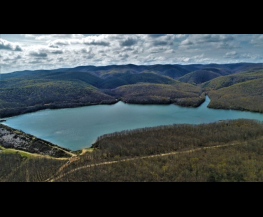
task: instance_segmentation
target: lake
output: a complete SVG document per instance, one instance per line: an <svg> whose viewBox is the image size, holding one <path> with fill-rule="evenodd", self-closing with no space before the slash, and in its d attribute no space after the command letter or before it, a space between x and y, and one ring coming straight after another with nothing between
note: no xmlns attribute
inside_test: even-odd
<svg viewBox="0 0 263 217"><path fill-rule="evenodd" d="M98 136L118 131L155 126L187 123L192 124L209 123L221 120L245 118L246 119L253 119L263 121L263 114L245 111L225 110L212 109L206 108L210 101L207 95L206 100L199 108L193 108L181 107L173 104L169 105L149 105L127 104L120 102L113 105L98 105L75 108L59 109L53 110L49 109L21 115L6 119L5 125L21 130L25 132L63 147L68 148L74 151L84 148L90 147L96 140Z"/></svg>

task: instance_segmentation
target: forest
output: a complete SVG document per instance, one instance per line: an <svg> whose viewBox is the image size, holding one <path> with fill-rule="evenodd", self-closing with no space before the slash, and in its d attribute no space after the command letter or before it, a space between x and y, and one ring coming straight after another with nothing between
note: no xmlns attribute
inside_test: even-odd
<svg viewBox="0 0 263 217"><path fill-rule="evenodd" d="M207 92L211 100L210 104L207 106L210 108L223 109L227 109L244 110L263 113L263 69L246 71L244 73L240 73L228 76L219 77L203 84L202 85L205 92Z"/></svg>
<svg viewBox="0 0 263 217"><path fill-rule="evenodd" d="M126 65L117 65L96 67L94 66L82 66L74 68L50 70L25 71L9 73L1 75L0 84L0 118L4 118L45 109L67 108L91 105L104 104L112 104L121 101L128 103L151 104L168 104L173 103L181 106L196 107L200 105L204 100L207 93L211 99L210 108L218 108L244 110L262 112L262 88L259 83L262 81L263 73L262 64L242 63L235 64L210 64L204 65L200 64L184 65L149 65L139 66L130 64ZM247 95L246 90L250 90Z"/></svg>
<svg viewBox="0 0 263 217"><path fill-rule="evenodd" d="M263 140L263 123L261 122L243 119L211 123L209 124L191 125L183 124L139 129L135 130L118 132L102 136L97 140L93 147L86 151L82 150L78 151L78 159L69 163L67 160L44 157L25 156L18 152L12 153L5 152L5 150L0 151L0 181L18 182L44 182L48 181L55 182L246 182L263 181L263 148L262 144Z"/></svg>

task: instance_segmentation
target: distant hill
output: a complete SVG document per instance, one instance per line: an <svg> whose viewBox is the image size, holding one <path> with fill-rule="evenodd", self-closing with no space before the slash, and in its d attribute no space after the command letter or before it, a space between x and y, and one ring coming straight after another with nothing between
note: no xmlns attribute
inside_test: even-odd
<svg viewBox="0 0 263 217"><path fill-rule="evenodd" d="M232 85L250 80L258 79L259 78L263 78L263 69L258 70L254 70L254 67L253 70L250 70L246 71L236 74L226 76L222 76L214 79L210 81L203 83L202 86L206 91L211 90L216 90L221 88L228 87Z"/></svg>
<svg viewBox="0 0 263 217"><path fill-rule="evenodd" d="M32 71L28 70L22 71L18 71L11 73L2 74L1 77L3 79L11 78L29 75L40 74L54 72L65 72L69 71L74 72L88 72L91 74L104 79L113 78L115 74L123 73L123 74L127 73L136 74L141 73L145 71L150 71L160 75L168 76L174 79L181 77L191 72L204 69L205 70L212 71L223 75L236 73L244 71L250 68L261 67L262 69L262 64L256 63L236 63L234 64L192 64L186 65L174 64L160 65L162 64L154 65L135 65L131 64L123 65L96 66L80 66L73 68L65 68L49 70L38 70Z"/></svg>
<svg viewBox="0 0 263 217"><path fill-rule="evenodd" d="M65 72L53 72L46 74L42 75L41 77L45 79L58 80L65 81L63 80L74 81L81 81L94 86L98 88L103 81L104 80L87 72L78 71L78 72L71 71L67 71Z"/></svg>
<svg viewBox="0 0 263 217"><path fill-rule="evenodd" d="M204 83L205 82L213 79L217 77L222 76L220 74L212 71L204 70L198 70L187 74L179 79L179 81L187 83L196 84Z"/></svg>
<svg viewBox="0 0 263 217"><path fill-rule="evenodd" d="M170 78L170 77L160 75L153 73L147 73L133 74L127 73L125 74L120 74L120 76L116 78L108 79L100 84L99 87L103 89L111 89L124 85L142 83L147 83L166 84L174 84L178 82L178 81L175 80Z"/></svg>
<svg viewBox="0 0 263 217"><path fill-rule="evenodd" d="M125 65L93 66L81 66L73 68L65 68L49 70L19 71L1 75L0 84L0 117L2 118L48 108L60 108L99 104L111 104L121 100L131 103L140 103L144 104L159 103L174 103L183 106L188 106L195 107L201 104L204 100L204 96L205 92L211 95L211 105L212 107L215 99L219 102L215 96L215 93L211 94L210 92L251 80L263 78L262 68L262 64L250 63L238 63L236 64L199 64L183 65L175 64L163 65L159 64L155 65L135 65L131 64ZM246 107L242 107L236 106L237 109L246 109ZM258 111L261 109L253 107L253 110Z"/></svg>

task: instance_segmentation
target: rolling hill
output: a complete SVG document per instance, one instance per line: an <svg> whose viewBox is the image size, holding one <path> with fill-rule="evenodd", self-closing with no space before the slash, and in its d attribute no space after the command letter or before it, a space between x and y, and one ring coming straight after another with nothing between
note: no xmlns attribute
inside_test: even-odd
<svg viewBox="0 0 263 217"><path fill-rule="evenodd" d="M207 106L210 108L223 109L227 109L246 110L250 111L263 113L263 78L259 78L261 79L249 80L251 81L246 81L232 85L228 87L222 88L217 90L213 90L208 93L209 96L211 100L210 104Z"/></svg>
<svg viewBox="0 0 263 217"><path fill-rule="evenodd" d="M236 74L226 76L222 76L207 82L203 83L202 86L203 87L205 91L221 89L220 88L228 87L235 84L244 82L249 80L260 79L258 78L263 78L263 69L256 69L252 68L251 70Z"/></svg>
<svg viewBox="0 0 263 217"><path fill-rule="evenodd" d="M5 117L26 113L48 108L60 108L73 107L96 104L103 104L101 103L109 104L117 102L113 97L105 94L93 86L80 81L65 81L39 80L21 80L23 81L17 82L15 86L10 85L10 87L0 88L0 116Z"/></svg>
<svg viewBox="0 0 263 217"><path fill-rule="evenodd" d="M138 66L133 64L123 65L97 66L82 66L71 68L48 70L24 71L5 74L1 74L0 85L0 117L7 117L48 108L56 108L73 107L86 105L103 104L101 103L111 104L121 100L130 103L174 103L183 106L190 106L195 107L201 104L204 100L204 93L211 95L211 107L215 106L215 99L217 102L216 107L219 107L220 101L215 92L211 92L240 83L250 80L256 80L263 77L261 64L243 63L236 64L208 64L204 65L200 64L184 65L142 65ZM248 109L244 105L237 104L232 100L232 108L241 109ZM261 109L253 107L254 112ZM220 94L228 94L221 91Z"/></svg>
<svg viewBox="0 0 263 217"><path fill-rule="evenodd" d="M146 83L165 84L176 84L177 82L176 80L172 79L169 77L160 75L153 73L146 73L134 74L126 73L125 75L121 74L119 77L111 79L108 79L100 84L99 87L102 89L113 89L124 85L142 83Z"/></svg>
<svg viewBox="0 0 263 217"><path fill-rule="evenodd" d="M202 91L200 87L189 84L179 82L173 85L161 84L143 84L127 85L116 88L113 92L116 97L118 97L123 101L127 103L150 104L167 104L174 103L178 105L185 106L189 106L196 107L200 105L205 99L204 95L202 95Z"/></svg>
<svg viewBox="0 0 263 217"><path fill-rule="evenodd" d="M213 79L218 77L221 76L220 74L212 71L202 70L199 70L189 73L182 77L178 79L179 81L187 83L196 84L200 84Z"/></svg>
<svg viewBox="0 0 263 217"><path fill-rule="evenodd" d="M174 79L181 77L191 72L204 69L218 73L222 75L232 74L241 72L247 70L251 68L262 68L262 64L256 63L238 63L234 64L197 64L181 65L177 64L171 65L135 65L131 64L123 65L96 66L80 66L73 68L64 68L49 70L38 70L32 71L28 70L22 71L17 71L12 73L2 74L0 79L5 79L10 78L19 77L27 75L33 75L47 73L65 72L69 71L74 72L88 72L91 74L104 79L109 78L113 78L115 74L119 74L119 73L123 74L127 73L136 74L141 73L145 71L150 71L160 75L165 75L170 77Z"/></svg>

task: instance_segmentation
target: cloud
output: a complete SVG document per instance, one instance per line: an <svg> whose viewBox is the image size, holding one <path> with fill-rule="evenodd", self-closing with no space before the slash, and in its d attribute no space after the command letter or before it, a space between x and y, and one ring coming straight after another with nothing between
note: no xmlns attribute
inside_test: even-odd
<svg viewBox="0 0 263 217"><path fill-rule="evenodd" d="M262 64L263 59L263 55L253 54L249 53L245 53L239 56L241 56L241 57L248 61L252 61L250 60L257 61L258 62L259 60Z"/></svg>
<svg viewBox="0 0 263 217"><path fill-rule="evenodd" d="M175 37L176 38L180 39L186 37L186 34L176 34Z"/></svg>
<svg viewBox="0 0 263 217"><path fill-rule="evenodd" d="M96 41L98 42L94 41L90 41L92 42L84 42L85 45L93 45L97 46L95 45L102 46L108 46L111 44L109 42L101 41Z"/></svg>
<svg viewBox="0 0 263 217"><path fill-rule="evenodd" d="M18 60L22 58L21 55L18 55L13 58L7 57L6 56L3 60L3 61L8 62L8 61L12 61L13 62Z"/></svg>
<svg viewBox="0 0 263 217"><path fill-rule="evenodd" d="M136 44L137 44L137 40L133 38L127 38L127 39L121 42L120 43L121 46L132 46Z"/></svg>
<svg viewBox="0 0 263 217"><path fill-rule="evenodd" d="M227 57L230 57L237 56L237 52L235 51L230 51L232 52L228 52L224 55Z"/></svg>
<svg viewBox="0 0 263 217"><path fill-rule="evenodd" d="M263 53L261 47L263 44L263 36L254 34L233 35L223 34L157 34L102 34L98 35L94 34L46 34L12 35L4 34L0 44L6 48L0 50L2 63L2 72L10 72L18 70L30 70L42 68L48 69L59 68L68 68L83 65L94 65L131 64L143 65L146 64L168 64L217 63L228 63L241 61L245 62L262 62ZM18 50L15 46L19 46L23 52L14 52ZM18 58L16 63L14 65L15 58ZM20 54L20 60L17 55ZM239 49L241 45L243 49ZM2 42L5 38L5 43Z"/></svg>
<svg viewBox="0 0 263 217"><path fill-rule="evenodd" d="M218 48L229 48L238 47L231 44L230 44L234 39L234 37L230 35L216 34L204 34L202 35L196 34L192 35L189 35L185 40L181 41L180 46L190 46L207 45L212 44Z"/></svg>
<svg viewBox="0 0 263 217"><path fill-rule="evenodd" d="M42 64L43 62L39 60L34 60L27 63L34 64Z"/></svg>
<svg viewBox="0 0 263 217"><path fill-rule="evenodd" d="M169 41L171 42L167 41L153 41L153 45L156 46L160 46L173 45L173 42Z"/></svg>
<svg viewBox="0 0 263 217"><path fill-rule="evenodd" d="M105 38L97 36L91 36L84 38L81 42L86 45L103 46L109 46L110 44L110 42Z"/></svg>
<svg viewBox="0 0 263 217"><path fill-rule="evenodd" d="M154 38L163 37L161 36L166 36L168 34L149 34L150 37Z"/></svg>
<svg viewBox="0 0 263 217"><path fill-rule="evenodd" d="M176 35L166 34L147 34L149 35L142 36L144 42L144 46L151 48L153 46L166 46L168 50L169 45L170 46L173 46Z"/></svg>
<svg viewBox="0 0 263 217"><path fill-rule="evenodd" d="M186 45L192 45L195 43L193 42L187 38L188 39L183 40L181 43L181 45L186 46L184 45L188 46Z"/></svg>
<svg viewBox="0 0 263 217"><path fill-rule="evenodd" d="M59 46L51 44L51 45L48 46L51 48L59 48Z"/></svg>
<svg viewBox="0 0 263 217"><path fill-rule="evenodd" d="M58 58L57 61L59 62L63 62L64 60L64 58L60 57L62 58Z"/></svg>
<svg viewBox="0 0 263 217"><path fill-rule="evenodd" d="M263 35L257 35L253 37L250 42L252 44L255 46L260 46L258 47L263 46Z"/></svg>
<svg viewBox="0 0 263 217"><path fill-rule="evenodd" d="M152 47L147 51L150 53L160 54L166 51L166 50L168 50L163 47Z"/></svg>
<svg viewBox="0 0 263 217"><path fill-rule="evenodd" d="M53 54L63 54L63 51L61 50L56 50L51 52Z"/></svg>
<svg viewBox="0 0 263 217"><path fill-rule="evenodd" d="M33 51L28 54L31 56L41 58L46 58L47 57L47 53L41 52L35 52Z"/></svg>
<svg viewBox="0 0 263 217"><path fill-rule="evenodd" d="M71 44L70 43L70 42L64 39L57 39L49 43L49 47L57 48L59 46L63 46Z"/></svg>
<svg viewBox="0 0 263 217"><path fill-rule="evenodd" d="M119 54L118 56L120 60L125 60L130 56L127 54Z"/></svg>
<svg viewBox="0 0 263 217"><path fill-rule="evenodd" d="M74 39L79 38L79 39L85 37L81 34L21 34L23 35L27 38L35 38L37 40L50 40L65 38L65 39L68 38L66 39L74 38L76 38Z"/></svg>
<svg viewBox="0 0 263 217"><path fill-rule="evenodd" d="M79 51L82 53L89 53L90 51L91 50L87 51L88 50L84 48ZM78 52L77 51L77 53L78 53Z"/></svg>
<svg viewBox="0 0 263 217"><path fill-rule="evenodd" d="M110 46L110 42L109 37L108 35L104 35L94 36L95 35L89 36L84 37L86 36L80 35L83 36L77 35L77 36L72 34L71 37L65 37L57 38L53 36L52 39L50 36L49 39L51 39L47 41L49 45L49 47L53 47L54 48L57 46L61 46L72 45L70 46L79 45L77 44L81 45L100 46Z"/></svg>
<svg viewBox="0 0 263 217"><path fill-rule="evenodd" d="M21 55L16 56L14 59L16 59L17 60L22 58Z"/></svg>
<svg viewBox="0 0 263 217"><path fill-rule="evenodd" d="M15 51L22 51L22 49L20 45L10 42L0 38L0 50L4 50Z"/></svg>

